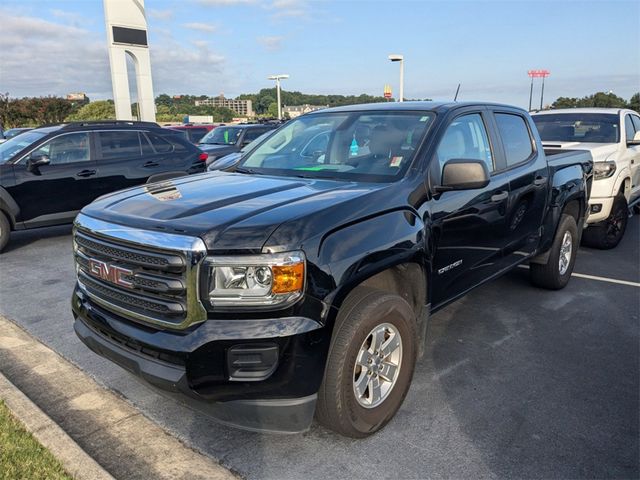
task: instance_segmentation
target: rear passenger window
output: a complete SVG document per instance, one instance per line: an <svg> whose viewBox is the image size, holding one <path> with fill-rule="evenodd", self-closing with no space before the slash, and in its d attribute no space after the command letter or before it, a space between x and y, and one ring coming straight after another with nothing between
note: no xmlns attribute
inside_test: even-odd
<svg viewBox="0 0 640 480"><path fill-rule="evenodd" d="M113 131L99 132L99 137L101 149L101 158L106 159L114 159L138 157L142 155L138 132L132 131L121 130L119 131Z"/></svg>
<svg viewBox="0 0 640 480"><path fill-rule="evenodd" d="M448 160L455 159L468 159L484 161L487 165L489 172L494 170L491 150L485 126L480 114L469 114L457 118L448 126L436 152L441 169Z"/></svg>
<svg viewBox="0 0 640 480"><path fill-rule="evenodd" d="M244 142L252 141L256 139L261 135L266 132L266 129L255 128L253 129L247 129L247 130L243 139Z"/></svg>
<svg viewBox="0 0 640 480"><path fill-rule="evenodd" d="M154 149L158 153L168 153L174 151L174 146L173 144L157 135L150 132L146 134Z"/></svg>
<svg viewBox="0 0 640 480"><path fill-rule="evenodd" d="M204 136L209 131L205 128L195 128L190 130L191 136L191 141L194 143L198 143Z"/></svg>
<svg viewBox="0 0 640 480"><path fill-rule="evenodd" d="M528 159L533 152L532 140L525 120L521 115L497 113L495 116L499 132L501 137L505 152L507 166L516 165Z"/></svg>

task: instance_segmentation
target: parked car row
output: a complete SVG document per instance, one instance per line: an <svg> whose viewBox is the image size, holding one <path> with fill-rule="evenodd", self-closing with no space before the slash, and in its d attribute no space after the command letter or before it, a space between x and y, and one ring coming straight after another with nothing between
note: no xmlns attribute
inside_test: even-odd
<svg viewBox="0 0 640 480"><path fill-rule="evenodd" d="M113 121L73 123L34 129L0 144L0 251L7 245L11 231L46 226L71 223L82 207L104 194L142 184L188 174L204 172L207 155L191 143L153 123Z"/></svg>

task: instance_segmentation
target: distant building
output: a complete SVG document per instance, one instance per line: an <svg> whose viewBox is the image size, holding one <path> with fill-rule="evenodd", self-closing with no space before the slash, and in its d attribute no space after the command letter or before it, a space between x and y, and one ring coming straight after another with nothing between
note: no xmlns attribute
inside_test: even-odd
<svg viewBox="0 0 640 480"><path fill-rule="evenodd" d="M230 109L243 116L253 117L254 113L251 100L241 100L227 99L221 94L220 96L201 100L195 100L195 106L205 106L222 107Z"/></svg>
<svg viewBox="0 0 640 480"><path fill-rule="evenodd" d="M73 102L88 103L89 103L89 99L86 95L85 93L78 92L76 93L70 93L66 95L66 100Z"/></svg>
<svg viewBox="0 0 640 480"><path fill-rule="evenodd" d="M291 119L295 118L303 114L329 107L328 105L324 106L311 105L307 104L302 105L294 106L284 106L283 110L283 114L288 114Z"/></svg>

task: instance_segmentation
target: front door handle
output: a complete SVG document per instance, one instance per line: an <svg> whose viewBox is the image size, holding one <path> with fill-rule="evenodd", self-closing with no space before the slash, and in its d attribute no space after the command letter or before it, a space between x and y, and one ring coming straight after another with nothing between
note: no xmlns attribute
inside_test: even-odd
<svg viewBox="0 0 640 480"><path fill-rule="evenodd" d="M494 193L491 197L491 201L496 203L499 202L503 201L507 199L509 195L507 191L501 191Z"/></svg>
<svg viewBox="0 0 640 480"><path fill-rule="evenodd" d="M547 182L547 177L539 176L537 176L533 182L534 186L541 186L546 184Z"/></svg>
<svg viewBox="0 0 640 480"><path fill-rule="evenodd" d="M76 174L76 176L81 177L87 177L95 175L98 172L95 170L82 170Z"/></svg>
<svg viewBox="0 0 640 480"><path fill-rule="evenodd" d="M152 161L147 161L143 166L143 167L148 168L155 167L159 166L159 163Z"/></svg>

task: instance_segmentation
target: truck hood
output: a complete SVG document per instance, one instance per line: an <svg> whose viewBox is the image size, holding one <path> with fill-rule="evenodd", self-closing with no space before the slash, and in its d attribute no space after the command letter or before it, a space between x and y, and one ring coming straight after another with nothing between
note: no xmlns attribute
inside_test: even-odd
<svg viewBox="0 0 640 480"><path fill-rule="evenodd" d="M610 157L618 151L618 143L611 144L599 143L574 142L543 141L543 147L556 148L574 150L586 150L591 152L594 162L610 160Z"/></svg>
<svg viewBox="0 0 640 480"><path fill-rule="evenodd" d="M83 209L81 213L109 222L136 228L197 236L203 239L210 251L260 251L269 237L279 225L297 218L308 217L329 208L339 212L341 204L354 200L360 203L361 197L383 188L386 184L365 184L349 182L239 174L222 172L205 173L123 190L101 197ZM304 232L298 232L289 240L291 246L299 245L303 240ZM336 226L340 223L339 218L334 218Z"/></svg>

